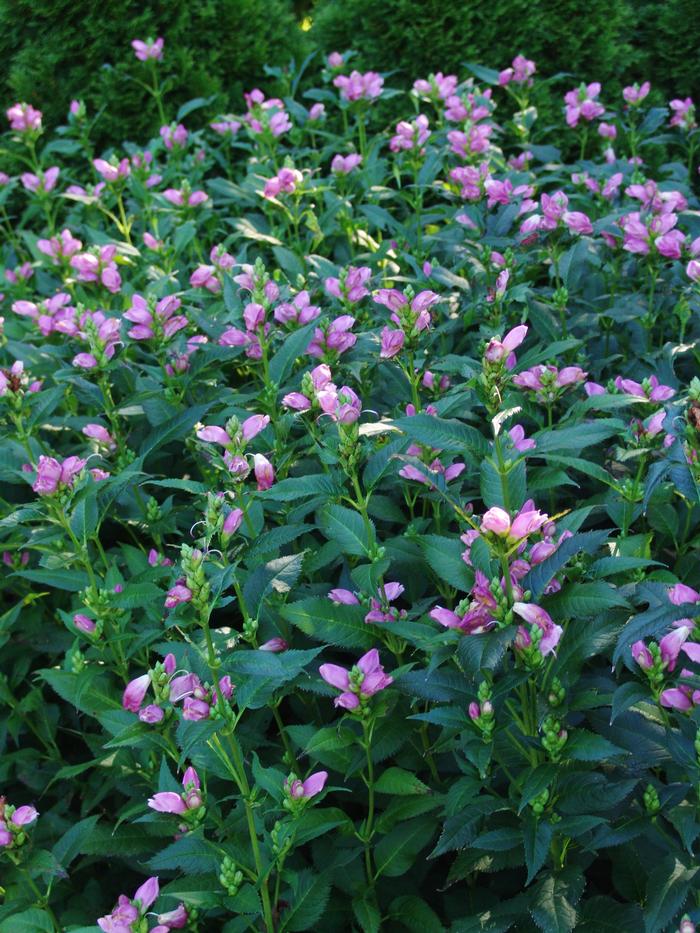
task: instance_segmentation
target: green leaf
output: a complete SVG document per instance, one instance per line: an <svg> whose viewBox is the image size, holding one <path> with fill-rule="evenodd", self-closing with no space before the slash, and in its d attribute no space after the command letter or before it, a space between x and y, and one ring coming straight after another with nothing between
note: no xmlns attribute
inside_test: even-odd
<svg viewBox="0 0 700 933"><path fill-rule="evenodd" d="M539 564L535 565L525 577L522 584L524 589L530 590L534 600L541 595L549 582L565 565L571 558L581 551L588 554L593 554L603 545L610 535L610 531L605 529L575 534L561 543L553 554Z"/></svg>
<svg viewBox="0 0 700 933"><path fill-rule="evenodd" d="M568 584L558 593L548 599L546 604L548 612L554 617L583 618L589 618L611 608L628 606L627 602L614 587L602 581Z"/></svg>
<svg viewBox="0 0 700 933"><path fill-rule="evenodd" d="M523 821L523 840L527 872L526 885L530 884L545 863L554 832L553 826L545 820L536 818L533 813L529 813Z"/></svg>
<svg viewBox="0 0 700 933"><path fill-rule="evenodd" d="M317 924L325 911L330 892L330 882L324 875L306 868L296 875L292 884L292 896L284 899L292 905L282 915L280 925L280 933L287 931L291 933L306 931L313 929Z"/></svg>
<svg viewBox="0 0 700 933"><path fill-rule="evenodd" d="M623 654L629 657L631 645L638 640L651 637L657 639L668 631L674 622L686 617L693 612L692 604L676 606L667 601L659 605L655 605L631 618L624 626L613 654L613 664L616 665Z"/></svg>
<svg viewBox="0 0 700 933"><path fill-rule="evenodd" d="M467 566L461 556L465 548L459 539L432 534L420 536L416 539L424 555L427 564L437 577L456 589L460 592L468 592L473 584L473 570Z"/></svg>
<svg viewBox="0 0 700 933"><path fill-rule="evenodd" d="M597 446L607 439L624 431L626 426L620 419L600 419L575 426L537 432L534 436L537 445L535 453L539 456L560 451L568 455L579 451L590 446Z"/></svg>
<svg viewBox="0 0 700 933"><path fill-rule="evenodd" d="M89 668L79 674L57 669L44 669L37 672L42 679L51 686L59 696L82 712L95 716L100 713L121 708L119 702L106 685L106 677L99 669Z"/></svg>
<svg viewBox="0 0 700 933"><path fill-rule="evenodd" d="M50 569L18 570L15 575L42 585L66 591L76 592L88 586L89 582L88 576L84 571Z"/></svg>
<svg viewBox="0 0 700 933"><path fill-rule="evenodd" d="M613 695L610 723L612 724L618 716L639 702L651 700L650 690L648 686L635 681L630 681L619 686L615 691Z"/></svg>
<svg viewBox="0 0 700 933"><path fill-rule="evenodd" d="M315 326L314 321L286 337L280 349L275 353L270 362L269 370L271 379L278 384L282 384L290 371L296 359L303 355L308 345Z"/></svg>
<svg viewBox="0 0 700 933"><path fill-rule="evenodd" d="M232 677L236 685L236 696L238 705L242 708L258 709L266 705L279 688L302 673L307 665L313 661L322 649L317 648L303 651L291 650L279 654L257 650L237 650L227 658L224 668Z"/></svg>
<svg viewBox="0 0 700 933"><path fill-rule="evenodd" d="M486 84L495 85L499 85L499 73L497 70L475 63L467 62L464 66L477 77L481 81Z"/></svg>
<svg viewBox="0 0 700 933"><path fill-rule="evenodd" d="M197 229L195 223L191 220L177 226L173 238L173 247L176 254L180 254L186 248L196 235Z"/></svg>
<svg viewBox="0 0 700 933"><path fill-rule="evenodd" d="M577 913L574 907L568 899L569 887L563 880L553 876L549 876L542 881L537 890L533 905L530 909L531 915L543 933L570 933L575 927L577 920Z"/></svg>
<svg viewBox="0 0 700 933"><path fill-rule="evenodd" d="M602 761L609 758L629 754L625 749L620 748L601 736L583 729L577 729L572 737L567 742L564 753L566 757L582 761Z"/></svg>
<svg viewBox="0 0 700 933"><path fill-rule="evenodd" d="M671 921L681 912L691 891L691 885L700 871L697 865L689 868L672 856L667 856L649 875L646 892L647 896L644 914L644 925L645 933L658 933L666 928Z"/></svg>
<svg viewBox="0 0 700 933"><path fill-rule="evenodd" d="M376 846L374 851L376 870L376 876L386 875L390 877L398 877L406 873L414 863L419 853L430 841L434 834L436 827L434 819L427 817L421 817L399 825L386 836L382 838Z"/></svg>
<svg viewBox="0 0 700 933"><path fill-rule="evenodd" d="M167 846L149 861L149 869L154 872L179 870L188 875L194 875L209 872L218 871L220 856L218 848L196 833L189 833Z"/></svg>
<svg viewBox="0 0 700 933"><path fill-rule="evenodd" d="M74 858L81 853L85 840L91 836L98 821L99 816L90 816L73 824L53 846L52 853L57 862L65 869L69 867Z"/></svg>
<svg viewBox="0 0 700 933"><path fill-rule="evenodd" d="M191 433L194 427L211 407L212 402L205 404L189 407L179 416L160 425L146 437L141 446L139 453L144 458L156 450L176 440L181 441Z"/></svg>
<svg viewBox="0 0 700 933"><path fill-rule="evenodd" d="M381 915L374 898L370 899L370 895L366 894L364 896L353 898L352 905L353 914L359 926L363 933L379 933L381 922Z"/></svg>
<svg viewBox="0 0 700 933"><path fill-rule="evenodd" d="M85 542L90 535L96 530L99 518L97 503L98 486L92 481L81 496L74 509L70 519L70 526L74 534L81 542Z"/></svg>
<svg viewBox="0 0 700 933"><path fill-rule="evenodd" d="M364 623L365 610L359 605L335 605L330 599L323 597L312 597L282 606L279 611L281 616L312 638L325 644L336 645L348 648L369 649L376 643L370 627Z"/></svg>
<svg viewBox="0 0 700 933"><path fill-rule="evenodd" d="M55 929L54 923L49 915L46 911L39 908L30 908L28 910L13 914L5 920L0 923L0 933L54 933Z"/></svg>
<svg viewBox="0 0 700 933"><path fill-rule="evenodd" d="M305 497L317 495L324 495L330 497L336 494L339 490L337 482L327 474L313 474L305 476L287 478L273 485L270 489L258 494L261 499L269 499L282 502L292 502Z"/></svg>
<svg viewBox="0 0 700 933"><path fill-rule="evenodd" d="M319 525L327 539L337 542L343 552L349 555L358 556L369 556L371 548L376 544L374 528L370 521L367 525L358 512L340 505L328 505L319 515Z"/></svg>
<svg viewBox="0 0 700 933"><path fill-rule="evenodd" d="M415 895L404 895L394 899L389 908L389 914L405 927L413 933L443 933L445 927L435 911L421 898Z"/></svg>
<svg viewBox="0 0 700 933"><path fill-rule="evenodd" d="M545 763L530 769L528 774L522 786L521 797L517 813L521 813L527 804L537 796L544 790L550 786L556 776L559 766L553 764Z"/></svg>
<svg viewBox="0 0 700 933"><path fill-rule="evenodd" d="M388 767L375 782L375 792L401 796L421 794L427 794L431 789L411 772L399 767Z"/></svg>
<svg viewBox="0 0 700 933"><path fill-rule="evenodd" d="M305 555L303 552L273 559L263 566L259 566L248 576L243 591L244 599L250 613L254 618L258 615L262 601L271 592L287 595L300 576Z"/></svg>
<svg viewBox="0 0 700 933"><path fill-rule="evenodd" d="M497 467L489 458L482 460L480 472L480 489L482 500L488 509L494 506L504 507L504 496L503 481ZM505 489L512 509L518 509L526 499L527 493L527 478L525 460L521 459L510 467L505 476Z"/></svg>
<svg viewBox="0 0 700 933"><path fill-rule="evenodd" d="M429 447L449 451L457 451L470 456L470 459L481 458L488 451L488 444L483 435L475 428L456 420L446 419L422 413L397 419L392 423L412 440Z"/></svg>

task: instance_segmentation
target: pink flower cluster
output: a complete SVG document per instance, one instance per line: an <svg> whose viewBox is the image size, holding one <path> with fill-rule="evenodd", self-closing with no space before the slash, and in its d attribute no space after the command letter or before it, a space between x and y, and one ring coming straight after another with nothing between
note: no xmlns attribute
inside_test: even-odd
<svg viewBox="0 0 700 933"><path fill-rule="evenodd" d="M331 686L342 691L334 701L334 705L352 712L364 708L370 698L393 683L393 677L384 672L377 649L371 649L358 660L357 664L349 670L334 664L321 665L319 672L323 680Z"/></svg>

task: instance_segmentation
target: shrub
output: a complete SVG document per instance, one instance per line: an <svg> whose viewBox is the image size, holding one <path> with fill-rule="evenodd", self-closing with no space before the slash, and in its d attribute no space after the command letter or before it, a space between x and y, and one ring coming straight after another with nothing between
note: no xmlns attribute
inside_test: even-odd
<svg viewBox="0 0 700 933"><path fill-rule="evenodd" d="M626 0L592 0L582 16L580 5L570 0L496 0L492 2L481 0L392 0L379 4L366 0L317 0L313 13L312 36L324 50L354 48L363 67L397 69L404 83L421 73L459 71L465 61L473 61L498 69L505 67L513 57L513 50L546 65L549 76L559 71L572 73L575 77L619 82L621 61L629 65L630 51L628 37L631 10Z"/></svg>
<svg viewBox="0 0 700 933"><path fill-rule="evenodd" d="M530 133L531 62L515 59L512 74L420 84L409 97L335 60L304 97L293 75L284 101L249 93L246 112L213 124L185 102L189 126L154 131L147 148L115 144L111 159L93 159L89 132L79 108L58 137L43 134L38 110L10 105L0 181L3 281L0 327L0 931L165 933L169 930L284 933L309 930L595 933L601 930L694 933L700 920L700 573L696 556L700 531L700 235L694 110L650 107L645 88L628 88L624 108L592 86L567 92L567 124ZM384 104L403 118L384 130Z"/></svg>
<svg viewBox="0 0 700 933"><path fill-rule="evenodd" d="M164 36L171 79L167 100L174 104L169 115L174 118L175 102L217 94L221 111L240 105L240 97L252 74L264 82L263 67L266 62L287 63L292 56L303 57L303 35L297 26L290 0L204 0L200 2L161 0L146 4L108 0L98 4L84 0L21 0L0 3L0 53L3 97L32 100L44 110L48 125L63 122L72 96L84 98L92 113L102 108L98 129L102 141L119 142L126 138L144 141L156 112L139 87L125 79L133 70L128 39Z"/></svg>

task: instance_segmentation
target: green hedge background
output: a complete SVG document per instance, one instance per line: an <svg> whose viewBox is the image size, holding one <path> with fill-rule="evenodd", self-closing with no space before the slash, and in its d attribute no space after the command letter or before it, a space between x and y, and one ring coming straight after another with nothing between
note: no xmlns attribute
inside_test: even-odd
<svg viewBox="0 0 700 933"><path fill-rule="evenodd" d="M129 39L164 35L169 72L175 76L169 94L174 102L217 93L213 111L242 110L242 91L256 84L272 89L272 78L264 79L264 64L286 66L293 57L298 63L313 50L355 49L357 66L394 71L390 84L400 86L436 70L463 72L462 63L470 60L501 69L519 52L535 59L544 77L563 71L604 84L603 99L617 92L626 81L650 78L659 99L690 95L700 102L700 70L696 64L700 41L700 0L587 0L469 0L231 0L152 0L147 4L125 0L0 0L0 86L6 106L18 99L30 101L43 110L47 124L63 122L72 97L84 98L93 112L105 105L99 124L99 139L115 142L128 137L144 142L152 131L154 114L144 106L142 90L124 78L136 71ZM552 92L559 98L566 80Z"/></svg>

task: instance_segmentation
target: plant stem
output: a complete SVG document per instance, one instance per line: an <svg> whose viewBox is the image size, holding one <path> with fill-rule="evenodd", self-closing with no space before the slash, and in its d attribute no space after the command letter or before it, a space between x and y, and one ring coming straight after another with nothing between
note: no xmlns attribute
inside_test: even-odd
<svg viewBox="0 0 700 933"><path fill-rule="evenodd" d="M373 726L363 720L363 744L365 749L367 766L367 775L366 782L368 790L368 813L364 830L365 863L368 885L372 888L376 880L373 873L372 862L371 840L374 832L373 828L375 805L374 772L371 754L371 743Z"/></svg>

